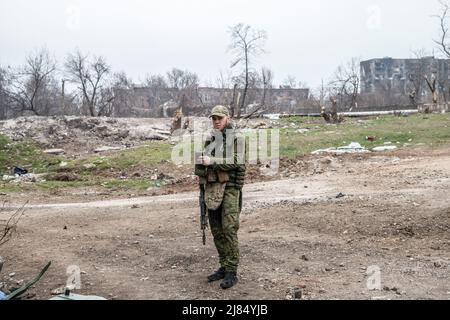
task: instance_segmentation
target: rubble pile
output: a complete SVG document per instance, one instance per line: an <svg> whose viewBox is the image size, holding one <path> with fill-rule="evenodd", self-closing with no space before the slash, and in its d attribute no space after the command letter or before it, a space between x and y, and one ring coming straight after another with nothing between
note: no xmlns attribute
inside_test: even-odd
<svg viewBox="0 0 450 320"><path fill-rule="evenodd" d="M67 154L92 152L104 145L106 150L108 147L113 148L121 148L128 147L140 144L144 141L151 140L165 140L169 138L170 134L170 119L156 119L88 117L68 116L48 117L30 116L0 121L0 134L4 134L14 141L19 141L29 139L34 140L42 149L47 149L47 153L60 154L65 153Z"/></svg>

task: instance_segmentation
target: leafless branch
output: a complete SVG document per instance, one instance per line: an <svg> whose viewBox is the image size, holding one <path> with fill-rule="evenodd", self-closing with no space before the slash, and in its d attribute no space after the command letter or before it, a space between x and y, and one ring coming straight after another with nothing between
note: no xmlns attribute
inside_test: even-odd
<svg viewBox="0 0 450 320"><path fill-rule="evenodd" d="M18 223L25 211L25 207L28 203L28 200L24 205L15 211L9 218L6 222L6 224L2 225L2 231L0 231L0 246L4 244L10 240L12 236L12 235L16 229ZM1 207L0 212L5 210L6 200L3 204L2 209Z"/></svg>
<svg viewBox="0 0 450 320"><path fill-rule="evenodd" d="M449 6L446 2L442 1L440 1L441 6L441 10L440 14L433 16L439 19L441 32L440 39L438 40L433 40L439 47L442 52L449 58L450 58L450 52L449 47L447 43L448 31L447 19L448 19Z"/></svg>

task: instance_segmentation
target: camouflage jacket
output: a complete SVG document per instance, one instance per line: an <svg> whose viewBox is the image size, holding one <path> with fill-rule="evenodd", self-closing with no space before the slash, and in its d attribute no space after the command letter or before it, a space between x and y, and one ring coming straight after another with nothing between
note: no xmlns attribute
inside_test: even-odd
<svg viewBox="0 0 450 320"><path fill-rule="evenodd" d="M204 154L211 157L211 165L207 166L199 164L195 164L195 174L200 177L200 183L206 183L211 176L216 178L220 175L228 175L227 187L235 187L240 189L244 184L245 173L246 169L244 157L239 157L238 150L238 146L236 132L234 125L230 123L221 134L223 140L218 142L216 137L220 138L220 133L216 132L206 139L204 147ZM227 158L227 149L230 156ZM234 141L231 143L230 139Z"/></svg>

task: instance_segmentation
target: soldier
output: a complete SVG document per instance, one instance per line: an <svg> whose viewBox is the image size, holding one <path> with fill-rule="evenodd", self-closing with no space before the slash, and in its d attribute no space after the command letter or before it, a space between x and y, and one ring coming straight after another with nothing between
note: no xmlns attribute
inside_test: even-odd
<svg viewBox="0 0 450 320"><path fill-rule="evenodd" d="M224 279L219 286L223 289L230 288L238 282L237 271L239 260L238 235L239 223L239 217L242 207L242 190L245 174L245 164L243 159L238 157L238 145L234 127L227 108L219 105L213 108L210 116L214 128L213 135L206 140L204 154L196 159L195 174L199 176L201 188L204 188L204 196L208 214L210 228L219 257L220 268L212 274L207 277L208 282Z"/></svg>

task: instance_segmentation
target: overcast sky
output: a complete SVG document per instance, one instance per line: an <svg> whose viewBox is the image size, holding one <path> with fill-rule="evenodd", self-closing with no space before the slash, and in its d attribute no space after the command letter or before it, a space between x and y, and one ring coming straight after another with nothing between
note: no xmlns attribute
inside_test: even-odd
<svg viewBox="0 0 450 320"><path fill-rule="evenodd" d="M143 80L146 74L164 73L173 67L196 72L204 84L215 84L220 71L227 73L232 57L227 50L230 40L229 27L241 22L267 31L266 53L253 65L258 68L263 65L272 69L275 75L275 84L281 83L289 74L313 87L318 86L323 78L326 82L338 65L356 56L363 60L388 56L399 58L413 57L412 50L424 48L438 56L438 51L432 40L439 35L438 20L431 16L439 12L439 1L411 0L312 0L308 1L290 0L261 0L257 1L241 0L163 0L159 1L129 0L38 0L0 0L0 66L22 64L27 53L36 48L46 46L61 63L67 53L78 47L81 51L104 56L115 71L125 71L136 82Z"/></svg>

